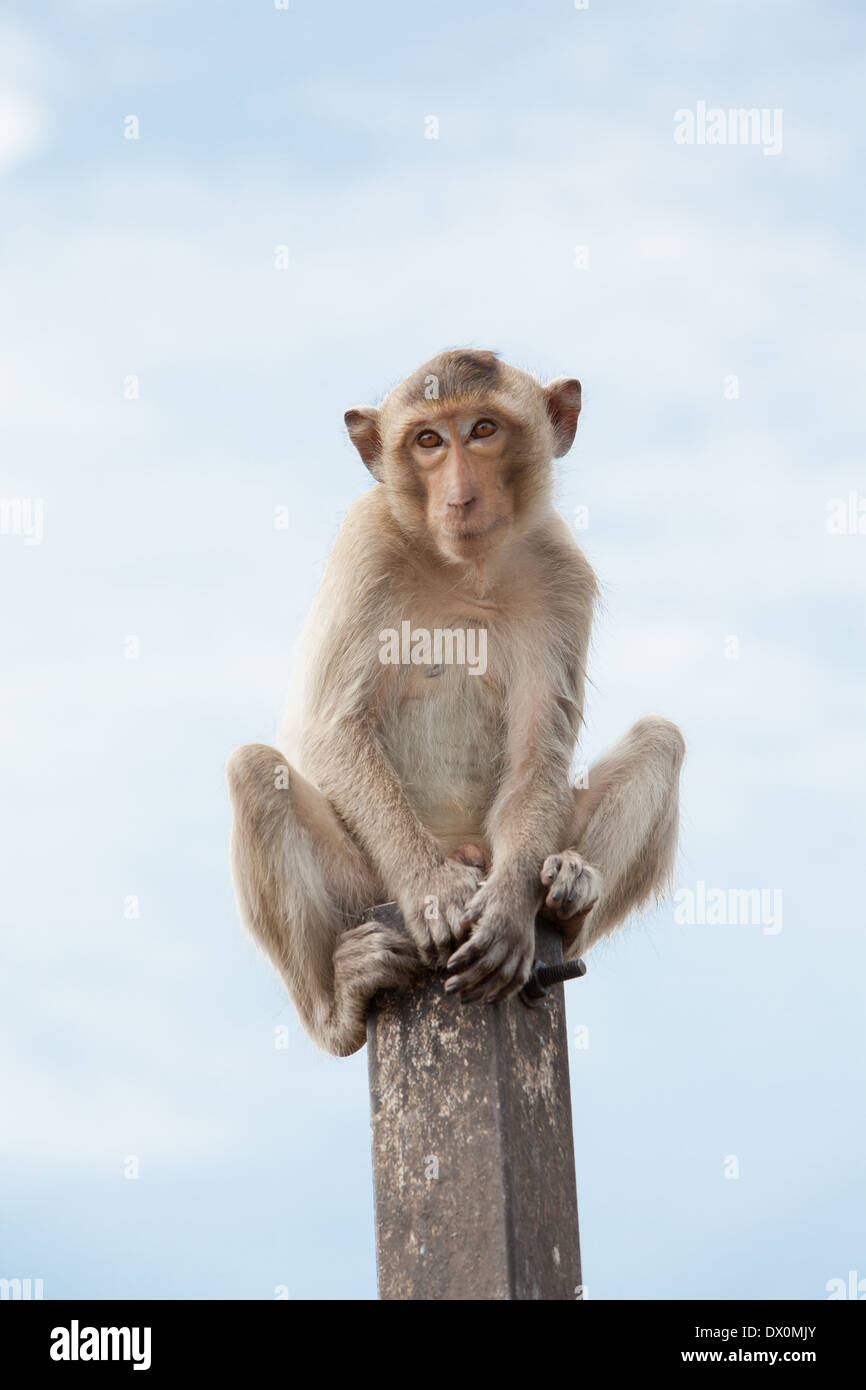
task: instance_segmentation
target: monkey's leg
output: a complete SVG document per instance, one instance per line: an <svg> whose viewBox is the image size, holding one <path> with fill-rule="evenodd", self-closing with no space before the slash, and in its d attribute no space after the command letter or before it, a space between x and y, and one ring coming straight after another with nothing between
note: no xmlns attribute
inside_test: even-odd
<svg viewBox="0 0 866 1390"><path fill-rule="evenodd" d="M542 870L542 884L549 889L544 910L555 918L564 931L566 955L581 954L669 883L676 860L679 818L679 776L685 752L684 739L675 724L655 715L638 720L627 735L590 768L587 788L575 790L575 810L569 837L570 848L546 860Z"/></svg>
<svg viewBox="0 0 866 1390"><path fill-rule="evenodd" d="M366 1040L366 1011L376 991L405 985L421 966L416 950L407 935L381 923L356 924L363 910L382 900L382 888L365 854L349 835L327 798L286 763L280 751L265 745L248 745L237 750L230 758L227 771L234 816L231 857L238 904L245 923L283 979L307 1031L321 1048L342 1057L358 1050Z"/></svg>

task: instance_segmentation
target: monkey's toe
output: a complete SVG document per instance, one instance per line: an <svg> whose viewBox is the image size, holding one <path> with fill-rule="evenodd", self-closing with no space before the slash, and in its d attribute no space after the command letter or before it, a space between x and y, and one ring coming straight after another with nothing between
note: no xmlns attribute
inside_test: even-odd
<svg viewBox="0 0 866 1390"><path fill-rule="evenodd" d="M368 922L343 932L334 954L335 973L345 988L350 988L356 996L368 1000L381 990L405 987L424 969L424 964L414 943L408 935L396 927L376 922Z"/></svg>
<svg viewBox="0 0 866 1390"><path fill-rule="evenodd" d="M587 863L573 850L568 850L556 855L548 856L541 870L541 884L548 889L542 908L543 915L565 923L579 914L586 914L600 898L602 883L600 872Z"/></svg>
<svg viewBox="0 0 866 1390"><path fill-rule="evenodd" d="M321 1037L321 1044L334 1055L344 1057L361 1049L366 1041L366 1018L372 998L382 990L405 988L424 967L414 943L404 932L383 923L367 922L343 932L334 951L334 996L328 1020Z"/></svg>

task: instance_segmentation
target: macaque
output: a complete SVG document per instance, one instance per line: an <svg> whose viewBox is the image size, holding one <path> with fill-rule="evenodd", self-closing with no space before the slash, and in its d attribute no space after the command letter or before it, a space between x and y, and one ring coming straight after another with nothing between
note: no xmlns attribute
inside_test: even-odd
<svg viewBox="0 0 866 1390"><path fill-rule="evenodd" d="M540 910L560 926L567 956L583 953L668 884L678 836L678 785L685 744L677 727L662 717L644 717L590 769L586 786L574 787L569 774L583 717L586 656L598 587L591 567L552 502L553 462L572 447L581 406L580 382L562 377L545 386L490 351L446 350L411 375L376 407L356 407L344 415L349 435L376 484L352 505L336 541L299 653L299 677L276 747L251 744L235 751L227 766L233 808L232 867L241 915L287 985L305 1028L320 1047L342 1057L364 1046L369 1003L377 991L400 988L429 967L445 970L444 989L466 1002L497 1002L520 990L532 971L535 917ZM361 917L372 905L398 903L407 930Z"/></svg>

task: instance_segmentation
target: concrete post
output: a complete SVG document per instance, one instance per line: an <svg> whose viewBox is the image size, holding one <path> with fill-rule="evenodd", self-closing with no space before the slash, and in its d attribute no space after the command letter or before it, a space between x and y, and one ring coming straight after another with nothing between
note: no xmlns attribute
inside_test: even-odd
<svg viewBox="0 0 866 1390"><path fill-rule="evenodd" d="M559 984L533 1009L517 997L495 1005L461 1004L444 994L442 975L432 975L408 991L383 995L369 1018L368 1037L379 1293L386 1300L572 1300L580 1296L581 1277L564 993ZM549 963L561 960L561 937L553 927L538 921L536 955Z"/></svg>

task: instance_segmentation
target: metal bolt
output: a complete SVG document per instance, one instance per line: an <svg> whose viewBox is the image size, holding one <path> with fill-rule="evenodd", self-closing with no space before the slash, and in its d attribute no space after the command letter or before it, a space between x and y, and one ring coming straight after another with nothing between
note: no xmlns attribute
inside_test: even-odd
<svg viewBox="0 0 866 1390"><path fill-rule="evenodd" d="M582 958L556 963L547 963L536 960L530 977L518 995L528 1007L536 1007L549 994L551 986L572 979L581 977L586 974L586 965Z"/></svg>

